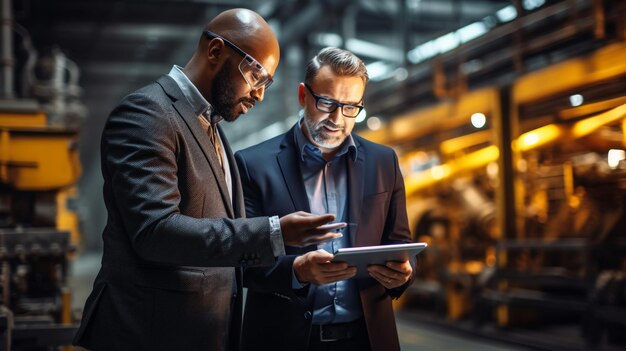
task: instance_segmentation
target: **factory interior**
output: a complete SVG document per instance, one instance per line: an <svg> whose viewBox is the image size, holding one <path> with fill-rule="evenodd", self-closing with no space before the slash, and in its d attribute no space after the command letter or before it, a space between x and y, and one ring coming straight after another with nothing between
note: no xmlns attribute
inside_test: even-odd
<svg viewBox="0 0 626 351"><path fill-rule="evenodd" d="M212 18L226 9L241 7L256 11L270 24L280 42L281 60L264 100L235 123L222 123L234 152L287 131L299 118L297 87L303 79L306 62L323 47L334 46L350 50L365 62L370 79L353 133L396 150L405 183L408 216L413 240L429 244L419 256L415 281L394 305L402 350L626 350L626 1L614 0L2 0L2 60L0 106L0 350L83 350L71 345L102 257L102 232L107 219L102 193L103 181L100 164L100 136L109 113L125 95L168 73L173 64L184 66L194 51L202 28Z"/></svg>

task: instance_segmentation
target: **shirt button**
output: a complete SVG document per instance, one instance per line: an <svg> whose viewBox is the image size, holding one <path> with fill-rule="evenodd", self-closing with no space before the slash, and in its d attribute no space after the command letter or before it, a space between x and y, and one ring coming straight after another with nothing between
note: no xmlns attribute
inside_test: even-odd
<svg viewBox="0 0 626 351"><path fill-rule="evenodd" d="M309 319L310 319L312 314L311 313L310 311L306 311L304 314L304 318L308 320Z"/></svg>

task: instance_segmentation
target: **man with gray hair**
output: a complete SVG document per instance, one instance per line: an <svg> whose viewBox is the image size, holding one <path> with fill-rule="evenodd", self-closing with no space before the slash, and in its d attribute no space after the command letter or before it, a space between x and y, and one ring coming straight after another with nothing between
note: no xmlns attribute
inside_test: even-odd
<svg viewBox="0 0 626 351"><path fill-rule="evenodd" d="M322 225L334 219L333 215L313 215L302 212L245 219L245 205L237 168L227 139L220 126L220 121L233 122L263 100L265 91L271 84L280 56L278 41L269 25L260 15L248 9L231 9L218 14L198 34L198 47L184 67L176 66L152 83L126 96L108 117L101 140L101 163L104 182L103 193L109 219L103 233L103 252L102 265L85 306L81 323L74 340L76 345L95 351L181 350L188 351L239 351L242 301L242 271L244 267L274 264L277 257L285 254L284 245L301 247L338 237L338 233L328 233Z"/></svg>
<svg viewBox="0 0 626 351"><path fill-rule="evenodd" d="M370 142L352 133L356 118L363 108L363 98L368 76L363 62L350 52L336 48L324 48L307 65L304 83L299 83L298 100L303 109L302 117L287 133L239 152L235 156L241 175L247 215L252 217L275 213L280 215L300 210L315 213L334 213L338 222L347 222L348 226L342 230L343 236L328 243L300 248L286 246L286 253L271 268L247 268L244 274L244 285L249 288L245 311L242 343L244 350L382 350L400 350L391 299L399 297L412 282L413 268L409 261L369 266L364 278L356 279L357 269L344 263L331 262L334 250L344 247L367 246L411 242L407 218L404 184L395 152L390 148Z"/></svg>

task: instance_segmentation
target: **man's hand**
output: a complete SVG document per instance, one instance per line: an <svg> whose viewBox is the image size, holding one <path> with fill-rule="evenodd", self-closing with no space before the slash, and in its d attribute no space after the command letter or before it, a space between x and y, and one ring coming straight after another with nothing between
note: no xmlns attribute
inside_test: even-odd
<svg viewBox="0 0 626 351"><path fill-rule="evenodd" d="M323 243L342 236L342 233L330 232L326 229L318 227L335 219L335 216L331 214L315 215L301 211L289 214L280 218L280 224L285 246L302 247Z"/></svg>
<svg viewBox="0 0 626 351"><path fill-rule="evenodd" d="M412 268L408 260L407 261L401 262L387 261L385 266L381 265L372 265L368 266L368 271L370 275L386 288L389 289L395 288L403 285L411 278L412 272Z"/></svg>
<svg viewBox="0 0 626 351"><path fill-rule="evenodd" d="M343 262L329 262L334 256L324 250L315 250L295 258L293 266L294 271L297 278L301 283L311 283L321 285L351 278L357 273L356 267L349 267L347 263Z"/></svg>

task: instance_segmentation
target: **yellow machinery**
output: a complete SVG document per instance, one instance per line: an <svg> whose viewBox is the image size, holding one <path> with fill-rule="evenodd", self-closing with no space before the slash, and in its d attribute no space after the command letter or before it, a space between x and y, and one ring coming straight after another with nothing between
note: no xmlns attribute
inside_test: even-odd
<svg viewBox="0 0 626 351"><path fill-rule="evenodd" d="M75 211L76 191L75 185L81 173L78 155L78 132L76 120L84 115L84 107L76 101L79 90L76 85L77 71L74 64L69 61L57 50L48 55L38 55L34 48L29 48L29 64L25 65L28 81L22 82L23 92L18 98L14 93L13 76L17 76L12 53L11 0L2 0L2 83L0 93L0 350L44 350L70 344L77 327L72 321L71 308L71 294L66 284L69 262L79 235L79 221ZM34 73L36 63L42 64L38 75ZM23 37L24 46L33 41Z"/></svg>
<svg viewBox="0 0 626 351"><path fill-rule="evenodd" d="M2 271L0 289L5 316L11 321L4 340L16 350L26 347L54 345L62 340L64 344L69 344L76 327L72 325L71 300L65 281L70 257L78 236L78 217L69 205L76 195L75 183L80 175L80 169L76 145L78 133L75 129L48 126L46 117L41 111L10 113L0 102L0 257Z"/></svg>
<svg viewBox="0 0 626 351"><path fill-rule="evenodd" d="M513 37L513 69L518 69L532 53L551 40L562 45L570 37L571 53L582 38L590 38L588 47L598 48L582 54L567 54L571 58L503 81L494 73L495 84L481 84L479 88L467 89L472 76L450 82L458 87L441 90L441 80L446 81L445 56L435 66L432 89L441 102L392 118L383 129L361 133L366 138L393 146L399 153L406 186L408 211L416 241L428 241L429 247L420 258L419 277L402 303L406 310L418 309L417 318L426 311L436 312L446 324L488 336L550 349L583 349L587 347L621 347L626 345L623 331L626 326L626 160L626 30L626 3L589 1L572 20L565 18L565 24L523 44L518 42L519 30L560 13L576 13L565 2L544 8L539 15L520 19L501 31L509 31ZM463 48L449 55L477 51L491 40L503 40L496 33L475 47ZM474 127L470 122L473 115L484 118L484 126ZM450 59L451 65L459 65L458 59ZM540 336L529 331L541 329ZM608 27L614 36L609 41ZM499 329L483 328L489 324ZM490 60L480 56L474 60Z"/></svg>
<svg viewBox="0 0 626 351"><path fill-rule="evenodd" d="M35 111L28 113L12 113L3 110L0 104L0 183L6 189L11 189L16 192L11 200L14 204L20 200L14 198L19 194L31 194L36 198L38 194L45 194L41 200L28 206L34 206L36 213L42 201L50 212L45 214L46 209L42 209L43 213L25 214L29 216L36 214L41 215L46 223L60 230L69 230L72 234L72 241L76 242L78 238L78 223L76 215L67 209L67 202L73 198L76 191L74 186L81 173L77 147L78 130L70 128L48 126L46 116L43 112ZM35 218L34 222L21 223L20 214L6 207L3 211L5 218L1 222L3 227L26 225L40 226Z"/></svg>

